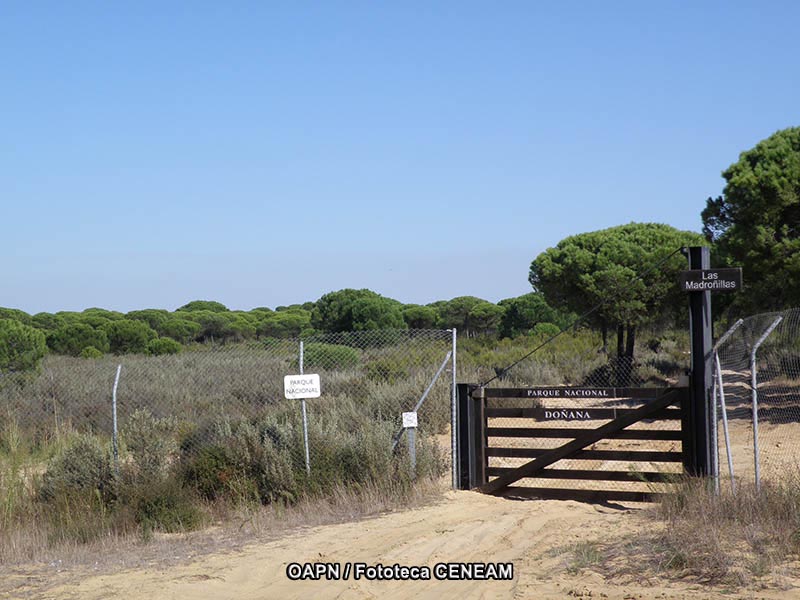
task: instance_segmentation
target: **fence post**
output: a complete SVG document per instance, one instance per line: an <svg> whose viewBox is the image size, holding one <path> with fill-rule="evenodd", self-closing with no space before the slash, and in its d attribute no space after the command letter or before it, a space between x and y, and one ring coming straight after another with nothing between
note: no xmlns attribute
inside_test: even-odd
<svg viewBox="0 0 800 600"><path fill-rule="evenodd" d="M709 475L709 468L711 461L711 450L709 440L709 400L709 396L712 386L711 373L712 349L710 291L689 291L691 342L692 377L690 387L690 408L687 414L689 429L687 439L690 445L691 460L688 466L690 475L705 476ZM710 256L709 247L689 247L689 269L694 270L710 268Z"/></svg>
<svg viewBox="0 0 800 600"><path fill-rule="evenodd" d="M783 317L779 316L775 320L767 329L755 343L751 353L751 360L750 364L751 368L752 406L753 430L755 479L756 489L760 491L760 468L758 434L758 405L757 382L757 373L756 356L757 350L782 320Z"/></svg>
<svg viewBox="0 0 800 600"><path fill-rule="evenodd" d="M719 391L719 399L722 416L728 466L731 480L731 485L732 493L735 494L735 487L734 470L727 416L727 410L724 391L724 386L718 352L715 352L715 363L717 375L717 388ZM717 472L717 481L719 480L719 476ZM719 493L719 488L716 492ZM716 402L716 397L714 401Z"/></svg>
<svg viewBox="0 0 800 600"><path fill-rule="evenodd" d="M458 444L459 466L459 489L465 490L472 489L486 483L486 462L484 438L484 417L482 388L468 384L458 384ZM472 396L473 391L477 397Z"/></svg>
<svg viewBox="0 0 800 600"><path fill-rule="evenodd" d="M309 452L308 429L308 425L306 405L306 401L304 397L301 401L303 426L304 451L305 455L305 465L307 474L310 474L310 459ZM301 339L299 343L299 374L304 375L304 343Z"/></svg>
<svg viewBox="0 0 800 600"><path fill-rule="evenodd" d="M116 476L119 477L119 462L118 439L117 399L117 392L122 365L120 363L117 368L112 393L112 418L113 422L112 441L114 467Z"/></svg>
<svg viewBox="0 0 800 600"><path fill-rule="evenodd" d="M452 332L451 368L452 366L451 395L451 456L452 478L452 485L453 489L458 489L458 455L457 432L458 405L457 384L457 364L456 360L457 340L457 330L453 327Z"/></svg>
<svg viewBox="0 0 800 600"><path fill-rule="evenodd" d="M712 376L713 383L713 387L711 403L711 417L710 426L711 432L710 436L711 454L711 472L714 485L714 493L719 496L720 490L719 463L718 434L717 394L718 386L717 378ZM715 360L718 360L716 352L714 352Z"/></svg>
<svg viewBox="0 0 800 600"><path fill-rule="evenodd" d="M408 446L412 479L416 479L416 448L415 446L416 428L414 427L407 428Z"/></svg>
<svg viewBox="0 0 800 600"><path fill-rule="evenodd" d="M416 431L418 423L417 416L417 411L407 412L402 413L403 428L407 435L407 439L411 473L412 479L416 479Z"/></svg>
<svg viewBox="0 0 800 600"><path fill-rule="evenodd" d="M457 442L458 448L457 455L458 461L457 465L458 469L458 489L465 490L470 489L471 457L470 448L471 430L470 426L471 402L470 392L471 386L468 384L457 384L458 419L457 428Z"/></svg>
<svg viewBox="0 0 800 600"><path fill-rule="evenodd" d="M737 329L743 324L743 319L738 319L715 344L713 349L714 355L714 360L715 380L714 384L715 392L718 390L724 433L728 466L731 479L731 484L732 494L735 494L735 487L734 470L727 416L727 408L725 399L724 388L721 365L719 358L719 349L723 346L733 333ZM715 492L719 494L718 434L718 423L716 415L712 423L714 434L713 436L715 445L714 450L716 458L715 463ZM713 399L714 413L716 412L716 407L717 397L716 392Z"/></svg>

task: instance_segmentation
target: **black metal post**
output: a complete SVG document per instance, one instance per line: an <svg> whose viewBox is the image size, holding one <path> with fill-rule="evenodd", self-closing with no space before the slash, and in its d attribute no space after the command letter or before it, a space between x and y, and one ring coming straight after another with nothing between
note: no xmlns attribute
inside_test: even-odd
<svg viewBox="0 0 800 600"><path fill-rule="evenodd" d="M472 435L473 441L472 446L474 459L471 482L471 487L475 488L483 485L486 481L487 458L486 451L487 443L485 421L485 400L482 388L472 390Z"/></svg>
<svg viewBox="0 0 800 600"><path fill-rule="evenodd" d="M712 379L713 370L712 361L712 332L710 291L705 291L689 292L690 316L692 374L690 384L690 407L687 413L688 425L692 459L687 467L689 474L706 477L710 472L711 456L708 409L711 401ZM708 247L689 247L689 268L693 270L710 268L710 252Z"/></svg>
<svg viewBox="0 0 800 600"><path fill-rule="evenodd" d="M472 394L480 391L475 385L467 384L457 384L458 409L457 430L458 464L458 489L467 490L475 488L484 484L486 480L486 465L484 415L484 399L480 396L474 398Z"/></svg>
<svg viewBox="0 0 800 600"><path fill-rule="evenodd" d="M472 470L471 464L474 459L471 450L472 429L470 416L472 404L472 400L470 394L471 386L468 384L457 384L457 407L458 411L457 418L458 478L457 485L458 489L465 490L471 489L470 483Z"/></svg>

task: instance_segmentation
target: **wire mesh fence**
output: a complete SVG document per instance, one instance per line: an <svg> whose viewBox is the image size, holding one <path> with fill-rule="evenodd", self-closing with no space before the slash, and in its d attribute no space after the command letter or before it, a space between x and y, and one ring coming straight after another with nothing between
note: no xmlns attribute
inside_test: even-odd
<svg viewBox="0 0 800 600"><path fill-rule="evenodd" d="M796 476L800 467L800 308L761 314L737 321L731 326L715 349L715 398L717 441L717 460L721 479L760 481Z"/></svg>
<svg viewBox="0 0 800 600"><path fill-rule="evenodd" d="M182 475L204 495L213 499L221 487L243 485L242 494L258 494L266 501L303 490L366 480L379 471L387 473L402 467L407 445L400 443L392 454L392 441L401 426L401 412L412 410L429 387L427 397L419 410L416 460L418 472L446 473L450 465L449 434L453 366L436 375L454 348L454 332L439 330L386 330L317 335L301 339L267 339L224 345L196 345L179 354L160 356L127 355L88 359L51 355L46 357L38 374L0 381L0 415L35 446L65 435L91 435L110 442L114 436L113 403L117 414L119 450L118 465L128 472L164 471L180 463ZM300 373L301 365L305 373L320 374L322 396L306 401L307 421L304 426L300 401L284 398L284 376ZM112 393L117 367L121 366L116 393Z"/></svg>

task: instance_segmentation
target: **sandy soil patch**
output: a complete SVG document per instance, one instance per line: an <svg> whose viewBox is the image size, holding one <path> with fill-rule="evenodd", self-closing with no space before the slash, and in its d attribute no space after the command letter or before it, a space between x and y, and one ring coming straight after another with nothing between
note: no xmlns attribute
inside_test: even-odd
<svg viewBox="0 0 800 600"><path fill-rule="evenodd" d="M200 557L190 564L165 568L154 567L96 576L34 596L43 598L100 600L108 598L143 599L265 599L318 598L322 599L413 598L431 599L554 598L800 598L798 580L787 577L781 581L782 589L736 592L708 588L694 581L670 582L658 579L647 581L635 575L609 582L596 571L576 569L571 549L578 542L619 539L654 525L641 515L642 505L593 505L567 501L513 501L472 492L447 492L443 502L411 511L398 512L363 521L303 529L276 541L247 546L239 551ZM322 562L420 566L454 562L513 562L514 576L512 581L353 581L292 581L285 574L288 563Z"/></svg>

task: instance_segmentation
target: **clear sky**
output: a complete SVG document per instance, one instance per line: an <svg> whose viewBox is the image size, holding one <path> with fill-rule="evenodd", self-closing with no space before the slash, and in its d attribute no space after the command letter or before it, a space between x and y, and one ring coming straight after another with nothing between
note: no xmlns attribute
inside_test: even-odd
<svg viewBox="0 0 800 600"><path fill-rule="evenodd" d="M2 210L0 304L34 313L99 306L123 311L148 307L173 309L192 299L215 299L237 310L302 302L343 287L368 288L401 301L423 303L471 294L493 301L531 291L526 277L532 258L568 235L631 222L659 222L699 232L706 198L722 192L721 172L744 151L781 128L800 125L800 3L794 2L360 2L21 2L0 1L0 206Z"/></svg>

